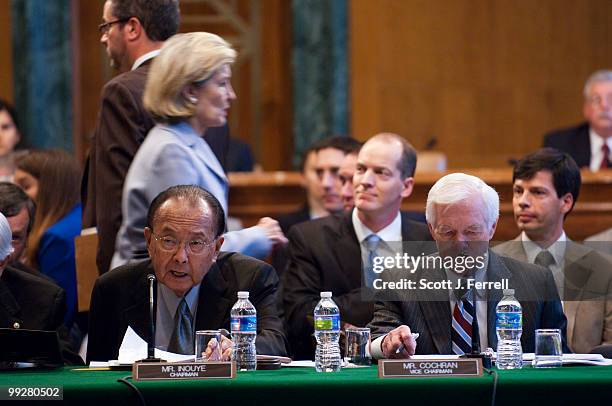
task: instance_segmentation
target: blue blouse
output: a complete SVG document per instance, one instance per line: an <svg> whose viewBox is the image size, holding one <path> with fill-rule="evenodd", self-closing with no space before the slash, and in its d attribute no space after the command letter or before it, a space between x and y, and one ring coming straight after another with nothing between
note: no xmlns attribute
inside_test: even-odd
<svg viewBox="0 0 612 406"><path fill-rule="evenodd" d="M40 271L55 280L56 283L65 290L67 309L64 321L68 329L72 324L77 308L76 275L75 252L74 238L80 234L81 228L82 209L80 202L74 208L55 224L48 228L42 236L40 242L37 257Z"/></svg>

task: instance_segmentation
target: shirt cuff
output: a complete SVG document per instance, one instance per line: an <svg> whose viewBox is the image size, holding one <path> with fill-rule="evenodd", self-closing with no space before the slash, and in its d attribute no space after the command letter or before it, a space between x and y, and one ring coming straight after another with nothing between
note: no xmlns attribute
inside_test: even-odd
<svg viewBox="0 0 612 406"><path fill-rule="evenodd" d="M380 336L374 340L371 344L370 348L371 354L374 359L384 359L386 358L382 350L382 343L384 339L387 335L385 334L381 336Z"/></svg>

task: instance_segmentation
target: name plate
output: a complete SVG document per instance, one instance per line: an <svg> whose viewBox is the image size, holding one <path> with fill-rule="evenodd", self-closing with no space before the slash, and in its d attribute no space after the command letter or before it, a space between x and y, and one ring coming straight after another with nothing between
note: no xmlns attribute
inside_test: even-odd
<svg viewBox="0 0 612 406"><path fill-rule="evenodd" d="M414 360L408 359L406 360L380 360L378 363L378 374L380 378L415 377L424 377L471 376L475 377L482 376L483 371L481 359L454 359L450 360L430 359L422 359Z"/></svg>
<svg viewBox="0 0 612 406"><path fill-rule="evenodd" d="M236 374L236 369L235 362L186 362L182 363L134 363L132 370L132 378L137 381L160 380L204 379L222 379L235 378Z"/></svg>

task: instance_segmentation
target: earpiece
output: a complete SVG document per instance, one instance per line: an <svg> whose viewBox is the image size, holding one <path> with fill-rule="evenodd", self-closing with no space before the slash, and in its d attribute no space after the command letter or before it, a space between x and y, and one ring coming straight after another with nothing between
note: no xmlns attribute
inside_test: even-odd
<svg viewBox="0 0 612 406"><path fill-rule="evenodd" d="M190 95L189 100L192 104L196 104L198 101L199 100L195 97L191 96Z"/></svg>

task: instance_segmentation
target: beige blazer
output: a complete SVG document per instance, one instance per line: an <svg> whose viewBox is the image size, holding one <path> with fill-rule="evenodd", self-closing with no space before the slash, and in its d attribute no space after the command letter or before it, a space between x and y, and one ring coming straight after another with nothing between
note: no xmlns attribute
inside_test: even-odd
<svg viewBox="0 0 612 406"><path fill-rule="evenodd" d="M564 259L565 263L564 272L565 277L563 301L565 314L567 319L567 342L571 350L577 353L589 353L593 347L602 344L612 344L612 258L592 249L568 240ZM527 258L519 236L513 240L498 245L492 249L499 254L526 262Z"/></svg>

